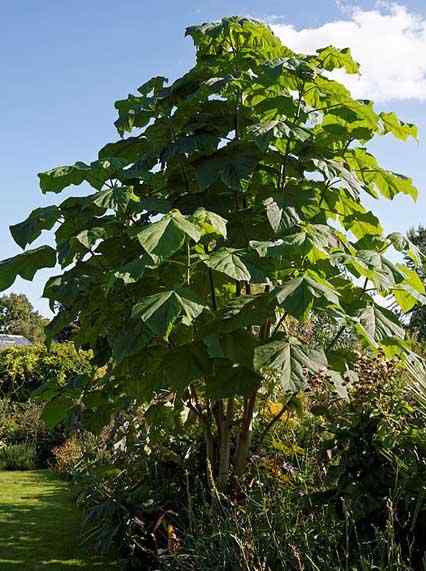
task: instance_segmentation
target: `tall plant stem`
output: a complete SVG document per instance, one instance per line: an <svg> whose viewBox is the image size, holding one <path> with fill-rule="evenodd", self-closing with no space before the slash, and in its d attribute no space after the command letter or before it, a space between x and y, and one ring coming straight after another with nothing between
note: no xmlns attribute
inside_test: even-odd
<svg viewBox="0 0 426 571"><path fill-rule="evenodd" d="M215 286L213 272L210 267L208 270L209 285L210 287L211 301L213 311L217 311L217 301L215 289ZM204 249L205 253L208 254L208 248L205 244Z"/></svg>

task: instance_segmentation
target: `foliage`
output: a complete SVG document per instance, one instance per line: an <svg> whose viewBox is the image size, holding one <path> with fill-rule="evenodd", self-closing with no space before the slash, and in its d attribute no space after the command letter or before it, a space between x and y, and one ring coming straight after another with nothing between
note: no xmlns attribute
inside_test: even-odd
<svg viewBox="0 0 426 571"><path fill-rule="evenodd" d="M264 428L281 408L281 403L265 400L255 421L253 443L256 452L250 459L247 477L241 485L233 485L227 496L208 485L208 475L203 468L201 435L196 431L189 437L171 424L161 440L151 430L148 411L134 410L120 416L78 466L73 476L78 492L79 504L87 513L85 536L97 546L119 554L123 569L141 568L190 570L207 569L238 569L272 571L279 569L316 570L321 569L347 569L411 571L421 568L424 552L426 439L421 411L410 397L411 386L408 378L394 363L360 354L354 367L358 374L347 387L349 400L337 399L325 386L326 380L312 379L312 388L297 405L289 407L263 439Z"/></svg>
<svg viewBox="0 0 426 571"><path fill-rule="evenodd" d="M420 279L425 283L426 281L426 264L425 260L426 252L426 227L420 226L416 229L411 229L408 234L408 237L413 244L417 247L422 256L422 264L416 268L412 266L411 260L406 260L408 265L417 272ZM410 315L410 327L417 335L421 341L426 341L426 313L423 306L420 304L416 304Z"/></svg>
<svg viewBox="0 0 426 571"><path fill-rule="evenodd" d="M24 294L12 294L0 296L0 332L8 334L21 335L34 342L38 343L44 341L44 328L49 321L38 312L34 310L33 306Z"/></svg>
<svg viewBox="0 0 426 571"><path fill-rule="evenodd" d="M77 374L89 373L91 369L91 353L87 351L77 350L72 342L68 342L60 344L53 344L49 350L43 345L22 346L12 347L0 352L0 389L3 395L22 402L26 401L35 390L40 388L47 383L62 386Z"/></svg>
<svg viewBox="0 0 426 571"><path fill-rule="evenodd" d="M13 402L7 399L0 400L0 442L5 443L9 443L34 442L41 438L46 430L46 426L41 419L42 405L39 403L19 403Z"/></svg>
<svg viewBox="0 0 426 571"><path fill-rule="evenodd" d="M19 445L29 445L35 448L37 456L37 465L40 467L46 467L52 460L52 449L62 444L67 436L70 429L64 426L59 426L54 429L49 430L42 418L43 407L43 403L37 402L18 402L5 399L0 399L0 446Z"/></svg>
<svg viewBox="0 0 426 571"><path fill-rule="evenodd" d="M351 74L359 71L349 52L329 46L310 55L297 54L285 47L266 25L250 19L235 17L186 29L196 48L196 65L169 86L164 77L153 77L126 99L116 102L116 127L123 139L102 147L96 161L59 167L39 175L42 193L57 193L86 182L94 191L87 196L66 198L60 205L37 209L11 231L18 244L25 249L44 231L56 227L54 245L27 251L0 264L0 288L8 287L18 275L30 280L38 269L59 264L63 271L48 281L43 294L61 309L47 328L48 340L77 320L80 326L75 342L93 349L96 363L104 368L104 376L80 378L66 391L51 392L45 416L52 424L62 420L76 398L83 403L90 428L99 428L130 402L156 402L168 414L156 395L166 395L178 411L191 410L205 431L208 462L222 487L227 484L231 470L240 475L246 470L256 405L272 377L280 384L284 402L306 387L309 375L325 369L338 385L354 360L353 350L334 352L336 341L347 331L374 352L382 348L388 356L408 352L403 329L395 315L376 300L392 296L405 313L424 300L424 286L415 272L384 257L389 248L397 248L419 264L418 252L410 241L397 233L385 235L378 219L363 203L365 197L392 199L401 192L415 199L418 194L410 178L383 168L366 148L372 137L390 134L401 140L418 136L415 126L400 121L394 113L376 112L371 101L355 100L344 86L329 78L328 72L340 68ZM325 350L312 350L288 331L287 320L306 321L312 313L325 316L337 327L337 334Z"/></svg>
<svg viewBox="0 0 426 571"><path fill-rule="evenodd" d="M79 463L83 459L84 448L82 444L81 439L78 435L74 434L62 444L53 448L52 453L53 457L52 468L58 473L64 476L66 476L74 472Z"/></svg>
<svg viewBox="0 0 426 571"><path fill-rule="evenodd" d="M37 456L35 446L28 444L15 444L11 445L7 445L0 448L0 469L5 470L33 470L37 464Z"/></svg>
<svg viewBox="0 0 426 571"><path fill-rule="evenodd" d="M323 498L329 503L339 507L342 497L357 526L359 536L367 541L373 532L374 527L384 529L391 503L395 536L405 554L409 553L412 560L420 562L424 556L424 546L422 540L426 524L425 482L426 470L426 435L424 429L424 410L413 397L411 383L396 362L386 362L383 358L360 355L356 365L358 379L349 388L349 400L345 403L332 406L325 404L321 411L326 420L325 428L328 436L323 444L330 458L327 474L328 483Z"/></svg>

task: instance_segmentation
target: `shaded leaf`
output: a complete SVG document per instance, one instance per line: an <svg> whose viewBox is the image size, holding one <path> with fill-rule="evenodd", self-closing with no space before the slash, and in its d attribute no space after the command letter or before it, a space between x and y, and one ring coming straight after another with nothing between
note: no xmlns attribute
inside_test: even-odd
<svg viewBox="0 0 426 571"><path fill-rule="evenodd" d="M19 276L27 280L32 280L36 272L41 269L54 267L56 263L56 253L54 249L49 246L43 246L36 249L27 251L12 258L7 259L0 262L0 291L6 290L14 283L15 279Z"/></svg>
<svg viewBox="0 0 426 571"><path fill-rule="evenodd" d="M24 249L28 245L38 238L43 230L51 230L57 221L60 215L60 210L56 205L51 206L35 209L25 221L10 227L11 233L16 243Z"/></svg>

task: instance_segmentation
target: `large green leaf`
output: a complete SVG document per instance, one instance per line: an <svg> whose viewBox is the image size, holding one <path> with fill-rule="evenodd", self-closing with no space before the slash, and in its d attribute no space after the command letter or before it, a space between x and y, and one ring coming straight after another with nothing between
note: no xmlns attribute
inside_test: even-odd
<svg viewBox="0 0 426 571"><path fill-rule="evenodd" d="M48 207L38 208L33 211L25 221L10 227L11 233L16 243L24 249L28 245L38 238L43 230L50 230L57 221L60 215L60 211L58 207L54 205Z"/></svg>
<svg viewBox="0 0 426 571"><path fill-rule="evenodd" d="M78 162L71 166L62 166L39 174L40 186L43 193L52 192L59 193L70 185L80 185L85 181L98 190L100 190L108 179L114 178L118 175L125 164L125 162L119 159L112 158L96 161L88 165L82 162Z"/></svg>
<svg viewBox="0 0 426 571"><path fill-rule="evenodd" d="M15 279L19 276L27 280L32 280L36 272L41 269L54 267L56 263L56 253L54 249L49 246L43 246L36 249L27 251L12 258L7 259L0 262L0 291L6 290L14 283Z"/></svg>
<svg viewBox="0 0 426 571"><path fill-rule="evenodd" d="M376 341L381 341L385 338L395 336L400 338L404 338L405 334L404 328L399 321L396 315L386 308L378 306L376 303L372 303L361 311L359 318L362 326L363 326L370 339Z"/></svg>
<svg viewBox="0 0 426 571"><path fill-rule="evenodd" d="M379 114L383 124L383 129L384 133L392 133L395 137L404 141L410 136L416 139L418 138L418 130L416 126L412 124L408 123L404 123L400 121L400 120L394 112L388 113L383 112Z"/></svg>
<svg viewBox="0 0 426 571"><path fill-rule="evenodd" d="M229 188L237 191L241 190L243 181L246 181L252 173L257 163L257 155L248 149L237 152L237 147L233 147L231 151L226 148L219 150L216 154L197 162L196 166L197 178L201 189L207 189L219 180L223 182Z"/></svg>
<svg viewBox="0 0 426 571"><path fill-rule="evenodd" d="M163 359L160 367L162 382L162 386L171 389L179 394L193 382L206 377L211 371L211 365L205 347L200 343L191 343L176 348L168 352Z"/></svg>
<svg viewBox="0 0 426 571"><path fill-rule="evenodd" d="M283 257L287 259L306 257L312 264L329 258L330 249L337 246L337 241L334 233L328 226L316 224L317 225L306 225L303 230L294 234L290 234L273 242L251 242L250 246L256 250L261 257Z"/></svg>
<svg viewBox="0 0 426 571"><path fill-rule="evenodd" d="M184 325L189 325L206 309L206 305L196 298L192 291L180 288L175 290L163 291L153 295L145 297L142 301L134 306L132 312L132 318L136 318L142 320L146 325L155 335L163 337L167 339L173 329L175 323L179 318Z"/></svg>
<svg viewBox="0 0 426 571"><path fill-rule="evenodd" d="M216 399L221 399L231 397L236 395L245 396L252 394L260 385L262 381L262 376L251 369L240 365L229 366L227 362L219 363L215 365L215 374L207 377L206 382L206 392L209 397Z"/></svg>
<svg viewBox="0 0 426 571"><path fill-rule="evenodd" d="M191 239L196 242L200 241L201 235L200 229L190 221L190 218L183 215L177 210L173 210L157 222L151 223L141 231L137 233L138 240L144 249L156 263L161 262L168 258L181 249L186 239Z"/></svg>
<svg viewBox="0 0 426 571"><path fill-rule="evenodd" d="M274 321L275 317L275 309L277 302L274 296L268 292L255 296L241 296L230 300L224 308L216 314L216 318L208 322L201 331L203 337L226 333L230 333L247 327L263 325L267 320Z"/></svg>
<svg viewBox="0 0 426 571"><path fill-rule="evenodd" d="M216 150L219 141L218 136L207 133L203 134L189 135L180 138L165 148L161 154L161 160L168 161L179 155L186 155L191 153L210 154Z"/></svg>
<svg viewBox="0 0 426 571"><path fill-rule="evenodd" d="M318 50L317 51L317 55L314 60L315 64L328 71L331 71L337 68L343 68L348 74L355 74L359 72L359 64L353 60L350 49L349 48L339 49L333 46L329 46Z"/></svg>
<svg viewBox="0 0 426 571"><path fill-rule="evenodd" d="M45 422L50 429L54 428L68 417L72 413L73 407L73 401L65 396L58 396L45 404L41 417L44 422Z"/></svg>
<svg viewBox="0 0 426 571"><path fill-rule="evenodd" d="M227 235L227 223L228 221L221 216L214 212L209 211L204 208L198 208L191 217L191 221L200 228L201 233L204 235L214 235L221 236L226 239Z"/></svg>
<svg viewBox="0 0 426 571"><path fill-rule="evenodd" d="M400 174L389 171L381 168L374 156L362 148L358 148L349 152L346 157L347 162L354 170L358 178L363 181L365 190L377 198L380 195L388 199L392 199L399 193L406 194L415 200L417 198L418 192L414 186L411 179Z"/></svg>
<svg viewBox="0 0 426 571"><path fill-rule="evenodd" d="M331 284L312 271L307 271L303 276L296 278L290 280L283 285L276 288L272 292L276 299L278 304L286 310L290 314L299 319L306 318L310 310L318 303L324 304L339 305L339 294Z"/></svg>
<svg viewBox="0 0 426 571"><path fill-rule="evenodd" d="M257 370L275 370L280 376L280 381L285 392L292 393L296 392L304 388L308 379L308 373L315 373L327 366L327 361L323 352L319 351L309 351L303 344L293 337L280 337L256 348L254 352L254 365Z"/></svg>
<svg viewBox="0 0 426 571"><path fill-rule="evenodd" d="M242 256L247 252L231 248L222 248L217 251L203 258L204 263L210 268L238 281L250 281L251 277L251 274Z"/></svg>
<svg viewBox="0 0 426 571"><path fill-rule="evenodd" d="M425 286L422 280L416 272L408 268L402 264L397 264L396 269L404 276L403 280L398 282L396 286L391 290L400 308L405 312L409 312L417 305L426 305Z"/></svg>
<svg viewBox="0 0 426 571"><path fill-rule="evenodd" d="M264 201L264 207L265 205L268 220L274 232L278 234L283 233L288 233L289 230L298 225L301 221L296 209L292 206L285 205L281 199L281 201L272 197L270 197Z"/></svg>
<svg viewBox="0 0 426 571"><path fill-rule="evenodd" d="M393 232L388 235L387 238L391 243L396 250L405 254L413 263L417 267L421 266L423 254L416 245L411 242L407 237L398 232Z"/></svg>

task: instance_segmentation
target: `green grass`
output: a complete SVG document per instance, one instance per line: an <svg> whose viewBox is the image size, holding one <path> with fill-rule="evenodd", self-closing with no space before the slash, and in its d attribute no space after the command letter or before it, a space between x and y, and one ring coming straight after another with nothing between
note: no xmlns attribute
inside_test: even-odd
<svg viewBox="0 0 426 571"><path fill-rule="evenodd" d="M117 568L112 564L106 564L104 560L92 556L80 547L80 515L71 500L67 484L47 470L26 472L0 472L0 571L30 571L43 569L55 571L79 569L88 570L102 569L105 571Z"/></svg>

